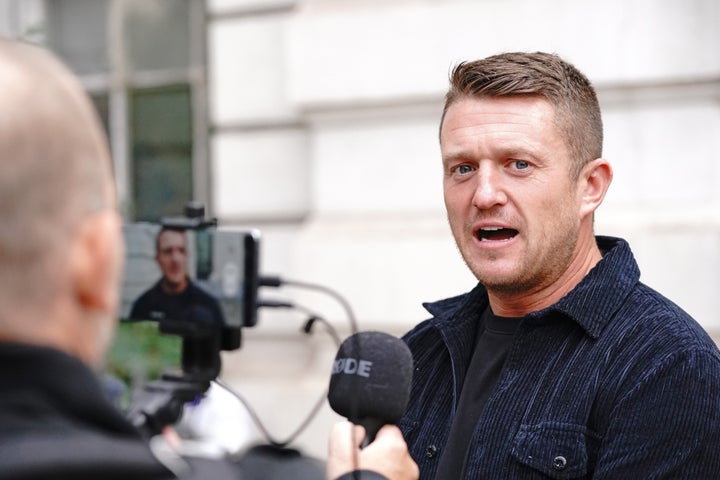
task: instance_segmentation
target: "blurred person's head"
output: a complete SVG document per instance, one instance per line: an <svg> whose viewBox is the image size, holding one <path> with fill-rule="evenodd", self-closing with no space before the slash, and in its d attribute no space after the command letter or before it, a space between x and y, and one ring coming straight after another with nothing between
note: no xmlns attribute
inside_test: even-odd
<svg viewBox="0 0 720 480"><path fill-rule="evenodd" d="M8 39L0 39L0 158L2 174L0 180L0 339L57 348L78 357L91 366L100 366L112 338L116 319L122 263L121 221L117 210L110 155L103 129L89 98L72 73L44 49Z"/></svg>
<svg viewBox="0 0 720 480"><path fill-rule="evenodd" d="M180 230L166 229L162 229L158 234L156 241L156 260L162 272L161 288L168 293L180 293L186 288L188 283L187 270L187 245L185 232Z"/></svg>

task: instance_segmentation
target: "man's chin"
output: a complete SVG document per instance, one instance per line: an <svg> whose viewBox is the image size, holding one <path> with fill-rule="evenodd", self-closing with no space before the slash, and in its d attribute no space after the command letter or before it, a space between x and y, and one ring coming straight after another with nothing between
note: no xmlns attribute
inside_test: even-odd
<svg viewBox="0 0 720 480"><path fill-rule="evenodd" d="M523 282L517 273L513 271L500 271L496 270L491 272L487 271L480 271L475 275L478 280L487 290L494 291L501 293L511 294L525 292L529 287L528 282Z"/></svg>
<svg viewBox="0 0 720 480"><path fill-rule="evenodd" d="M162 283L163 288L168 292L179 292L183 290L187 285L185 277L177 281L176 280L165 277Z"/></svg>

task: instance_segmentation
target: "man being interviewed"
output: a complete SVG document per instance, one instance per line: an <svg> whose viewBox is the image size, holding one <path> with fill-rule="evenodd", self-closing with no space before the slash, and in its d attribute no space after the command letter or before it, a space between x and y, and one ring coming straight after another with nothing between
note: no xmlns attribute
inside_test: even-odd
<svg viewBox="0 0 720 480"><path fill-rule="evenodd" d="M469 293L426 305L433 317L404 336L416 360L409 410L399 423L423 479L535 479L716 478L720 468L720 355L713 341L687 313L638 280L641 274L628 245L623 239L594 236L593 215L603 200L613 176L609 162L602 158L602 121L596 93L584 74L558 56L544 53L506 53L459 65L452 72L440 129L445 204L451 229L461 254L480 284Z"/></svg>
<svg viewBox="0 0 720 480"><path fill-rule="evenodd" d="M208 325L223 326L225 322L223 311L217 298L188 277L188 256L186 232L163 227L156 236L156 254L155 259L161 272L161 277L153 286L141 294L132 305L129 318L136 320L158 320L192 322Z"/></svg>

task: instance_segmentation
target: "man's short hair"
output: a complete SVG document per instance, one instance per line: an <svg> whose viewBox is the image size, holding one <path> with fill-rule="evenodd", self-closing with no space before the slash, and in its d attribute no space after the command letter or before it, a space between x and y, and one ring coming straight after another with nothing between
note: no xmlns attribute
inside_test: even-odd
<svg viewBox="0 0 720 480"><path fill-rule="evenodd" d="M186 235L184 229L166 227L162 227L158 232L155 238L155 245L156 255L160 253L160 239L163 234L167 232L173 232L180 233L185 239Z"/></svg>
<svg viewBox="0 0 720 480"><path fill-rule="evenodd" d="M595 91L587 77L571 64L554 54L539 52L534 53L513 52L495 55L475 61L459 63L450 73L450 86L445 98L445 104L440 125L441 129L448 108L461 98L473 98L515 96L541 96L555 108L555 123L564 138L573 162L572 172L576 177L586 163L602 156L603 130L600 108Z"/></svg>

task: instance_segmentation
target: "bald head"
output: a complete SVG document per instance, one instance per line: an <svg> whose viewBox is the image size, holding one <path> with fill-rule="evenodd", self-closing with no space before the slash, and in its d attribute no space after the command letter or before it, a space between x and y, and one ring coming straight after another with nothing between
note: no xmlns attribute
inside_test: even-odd
<svg viewBox="0 0 720 480"><path fill-rule="evenodd" d="M0 329L7 327L11 317L21 308L40 308L53 302L72 288L68 264L73 242L85 221L92 216L115 207L110 158L104 133L91 102L74 75L46 50L16 41L0 39L0 179Z"/></svg>
<svg viewBox="0 0 720 480"><path fill-rule="evenodd" d="M0 67L3 73L0 77L0 149L3 175L0 179L0 219L7 228L7 222L22 230L31 224L43 232L58 234L56 222L71 220L78 215L105 207L112 197L108 189L111 169L110 160L104 135L89 99L71 73L47 52L40 48L2 39L0 43ZM33 245L32 239L41 240L40 235L26 235L12 247L30 249ZM43 218L43 222L28 222L29 218ZM2 247L9 248L8 239L2 239Z"/></svg>

